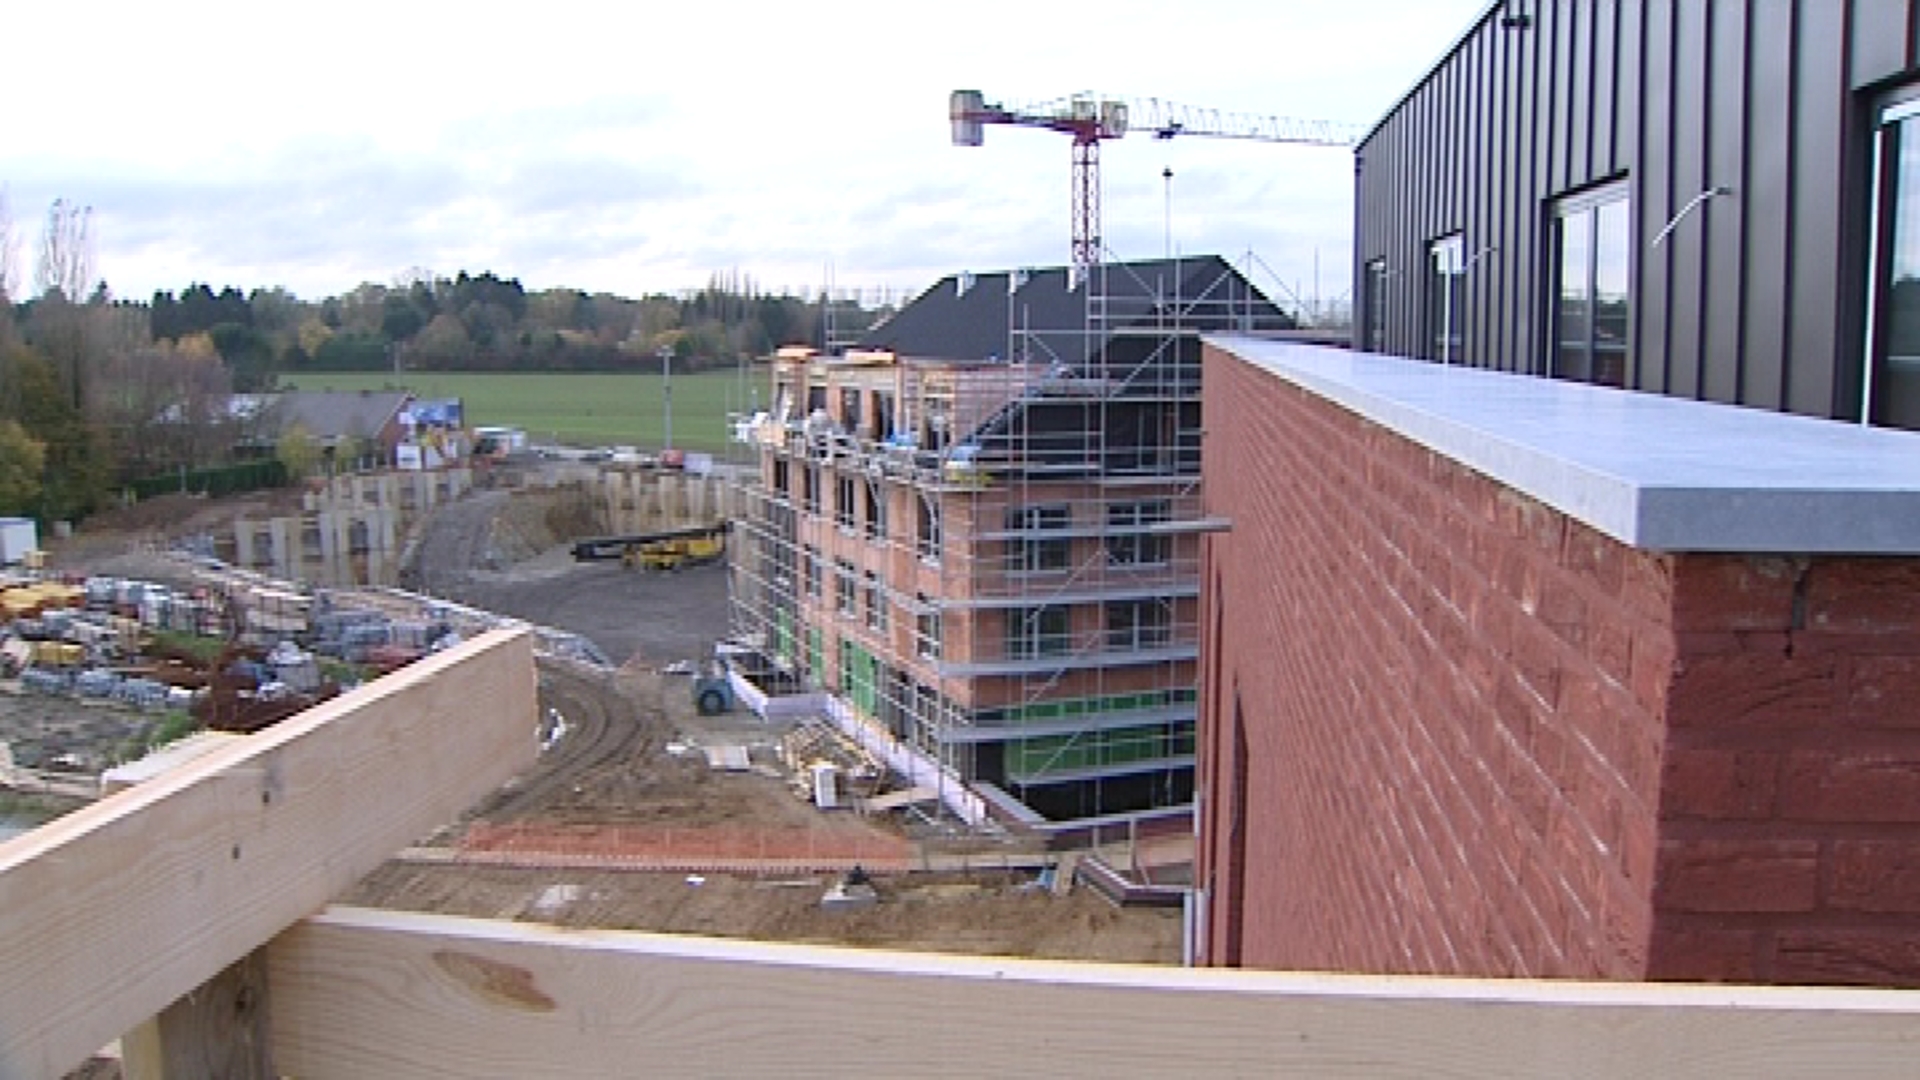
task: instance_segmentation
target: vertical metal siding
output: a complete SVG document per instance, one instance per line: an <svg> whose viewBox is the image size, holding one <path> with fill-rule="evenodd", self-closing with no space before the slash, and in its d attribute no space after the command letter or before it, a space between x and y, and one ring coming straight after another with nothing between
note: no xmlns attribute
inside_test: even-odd
<svg viewBox="0 0 1920 1080"><path fill-rule="evenodd" d="M1735 191L1732 197L1715 197L1695 212L1705 248L1702 289L1703 335L1701 395L1711 401L1739 402L1746 354L1742 347L1745 254L1743 235L1748 211L1740 196L1747 189L1743 175L1746 158L1744 136L1748 109L1747 72L1749 49L1746 6L1721 3L1708 8L1707 96L1713 107L1708 111L1705 186L1725 186Z"/></svg>
<svg viewBox="0 0 1920 1080"><path fill-rule="evenodd" d="M1617 120L1616 103L1620 58L1616 35L1619 16L1618 5L1612 0L1596 0L1590 42L1593 79L1593 103L1590 117L1592 154L1590 175L1609 175L1618 171L1616 152Z"/></svg>
<svg viewBox="0 0 1920 1080"><path fill-rule="evenodd" d="M1790 124L1785 121L1791 111L1792 8L1769 3L1754 6L1749 15L1747 109L1744 135L1746 164L1736 196L1744 229L1744 263L1741 267L1745 297L1742 342L1743 367L1738 400L1758 407L1778 409L1785 405L1786 347L1790 308L1785 272L1789 259L1790 186L1787 171L1776 164L1791 160Z"/></svg>
<svg viewBox="0 0 1920 1080"><path fill-rule="evenodd" d="M1369 259L1386 260L1390 350L1414 355L1427 351L1426 243L1457 228L1466 234L1468 335L1472 362L1511 370L1540 371L1548 353L1549 214L1556 198L1623 173L1629 178L1635 233L1631 384L1641 389L1824 415L1849 415L1856 408L1864 274L1865 176L1868 89L1912 73L1920 27L1913 0L1513 0L1491 8L1448 58L1384 120L1364 147L1356 192L1356 296ZM1736 190L1692 211L1658 250L1650 242L1688 201L1715 184ZM1525 27L1502 27L1501 14L1529 15Z"/></svg>
<svg viewBox="0 0 1920 1080"><path fill-rule="evenodd" d="M1908 23L1909 0L1852 0L1853 13L1851 39L1851 73L1848 86L1857 89L1896 75L1909 67L1909 51L1911 39ZM1837 8L1840 0L1827 0Z"/></svg>
<svg viewBox="0 0 1920 1080"><path fill-rule="evenodd" d="M1543 300L1535 286L1541 256L1536 244L1539 196L1542 187L1541 168L1551 142L1542 132L1550 129L1549 100L1544 92L1546 86L1540 37L1534 32L1501 28L1509 37L1522 60L1522 137L1513 171L1518 180L1519 198L1511 208L1520 234L1514 314L1519 353L1517 370L1539 372L1540 346L1534 333Z"/></svg>
<svg viewBox="0 0 1920 1080"><path fill-rule="evenodd" d="M1669 295L1673 248L1669 245L1651 246L1673 208L1671 116L1673 16L1671 0L1645 0L1639 51L1642 65L1640 135L1637 179L1632 186L1640 261L1634 296L1639 335L1635 343L1636 388L1661 393L1669 392Z"/></svg>
<svg viewBox="0 0 1920 1080"><path fill-rule="evenodd" d="M1506 64L1510 49L1503 36L1482 34L1482 81L1489 104L1488 123L1487 201L1483 217L1491 241L1500 247L1490 259L1489 279L1492 286L1485 308L1489 322L1481 335L1489 341L1489 366L1511 370L1517 361L1509 302L1515 287L1510 269L1512 252L1517 248L1510 215L1505 211L1512 197L1511 153L1512 99L1504 93Z"/></svg>
<svg viewBox="0 0 1920 1080"><path fill-rule="evenodd" d="M1653 226L1660 229L1710 184L1705 159L1708 98L1706 61L1709 49L1707 17L1710 5L1681 1L1674 6L1671 122L1672 178L1670 203ZM1701 393L1704 337L1701 324L1706 278L1703 272L1705 218L1715 210L1710 203L1699 207L1667 236L1672 297L1667 309L1670 322L1667 341L1669 381L1665 392L1675 396L1698 397Z"/></svg>
<svg viewBox="0 0 1920 1080"><path fill-rule="evenodd" d="M1792 170L1793 206L1791 217L1788 299L1793 311L1789 352L1787 408L1826 415L1842 404L1836 400L1836 363L1859 363L1858 350L1849 361L1837 357L1837 292L1841 155L1840 128L1846 116L1848 3L1798 4L1795 40L1795 84L1791 123L1793 135L1792 159L1785 165Z"/></svg>

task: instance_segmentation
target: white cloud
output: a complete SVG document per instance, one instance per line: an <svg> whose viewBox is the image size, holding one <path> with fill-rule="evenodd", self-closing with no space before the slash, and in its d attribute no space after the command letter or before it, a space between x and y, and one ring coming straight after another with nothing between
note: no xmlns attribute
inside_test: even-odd
<svg viewBox="0 0 1920 1080"><path fill-rule="evenodd" d="M1232 109L1370 124L1484 8L1485 0L1254 3L1051 5L984 0L970 5L827 4L633 5L382 4L161 6L108 1L87 7L84 22L50 3L8 12L5 75L11 115L0 175L28 240L53 197L95 206L100 271L122 296L205 281L327 295L419 265L441 272L492 270L528 283L630 293L698 287L712 272L741 271L767 287L816 288L830 271L841 285L916 287L955 269L1057 264L1067 258L1069 141L1054 133L993 128L979 150L948 145L946 92L963 85L1010 99L1048 99L1089 87ZM1172 168L1171 233L1179 250L1239 257L1251 247L1289 288L1310 288L1316 253L1324 294L1346 290L1352 162L1344 151L1184 138L1161 144L1143 135L1104 144L1104 237L1120 258L1157 257L1167 240L1166 168Z"/></svg>

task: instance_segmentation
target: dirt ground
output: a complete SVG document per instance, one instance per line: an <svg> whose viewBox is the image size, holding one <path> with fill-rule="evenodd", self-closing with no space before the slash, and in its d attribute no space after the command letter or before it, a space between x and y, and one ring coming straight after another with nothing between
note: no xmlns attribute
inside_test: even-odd
<svg viewBox="0 0 1920 1080"><path fill-rule="evenodd" d="M890 818L818 811L765 771L723 772L708 769L701 747L744 746L757 766L769 762L779 733L746 712L699 718L686 676L660 673L667 663L706 655L727 627L727 575L720 564L663 574L571 560L567 541L597 530L589 508L567 493L480 490L438 511L421 529L404 584L417 591L585 635L615 662L611 670L549 657L540 662L542 724L565 729L536 767L428 841L379 869L340 899L358 904L592 926L869 946L1112 961L1179 962L1179 913L1115 907L1083 888L1058 897L1035 885L1033 848L982 839L973 845L1028 869L959 875L905 871L954 846ZM155 577L152 549L223 510L203 500L167 511L136 508L119 521L96 523L54 550L56 567ZM874 863L879 904L854 911L823 911L819 899L849 862ZM0 723L56 728L44 705L27 718L0 693Z"/></svg>

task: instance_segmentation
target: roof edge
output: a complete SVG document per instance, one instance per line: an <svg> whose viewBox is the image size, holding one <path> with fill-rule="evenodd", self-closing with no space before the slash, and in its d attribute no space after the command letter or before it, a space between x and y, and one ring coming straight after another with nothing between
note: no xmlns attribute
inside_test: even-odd
<svg viewBox="0 0 1920 1080"><path fill-rule="evenodd" d="M1486 7L1415 80L1366 130L1364 135L1353 145L1356 156L1378 134L1381 127L1407 105L1411 98L1457 55L1466 42L1476 35L1494 14L1513 0L1487 0Z"/></svg>

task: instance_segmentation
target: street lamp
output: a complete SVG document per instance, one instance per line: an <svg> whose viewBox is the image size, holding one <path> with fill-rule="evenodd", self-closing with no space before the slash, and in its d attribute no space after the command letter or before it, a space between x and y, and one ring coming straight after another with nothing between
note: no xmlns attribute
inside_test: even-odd
<svg viewBox="0 0 1920 1080"><path fill-rule="evenodd" d="M670 346L662 345L658 350L658 355L662 362L664 421L664 442L663 449L671 449L673 444L672 439L671 372L671 359L674 352Z"/></svg>

